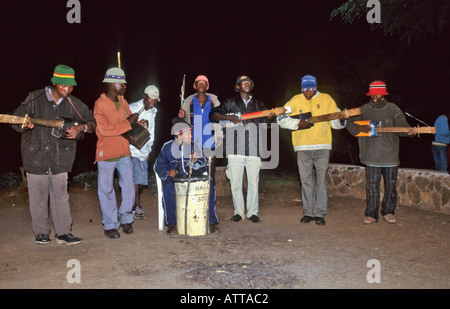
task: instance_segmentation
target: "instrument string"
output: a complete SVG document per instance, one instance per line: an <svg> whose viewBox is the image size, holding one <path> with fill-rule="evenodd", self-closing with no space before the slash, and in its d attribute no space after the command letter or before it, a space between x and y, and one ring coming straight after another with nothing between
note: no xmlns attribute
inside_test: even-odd
<svg viewBox="0 0 450 309"><path fill-rule="evenodd" d="M421 120L415 117L409 113L408 112L404 112L405 114L406 115L422 123L428 127L432 127Z"/></svg>

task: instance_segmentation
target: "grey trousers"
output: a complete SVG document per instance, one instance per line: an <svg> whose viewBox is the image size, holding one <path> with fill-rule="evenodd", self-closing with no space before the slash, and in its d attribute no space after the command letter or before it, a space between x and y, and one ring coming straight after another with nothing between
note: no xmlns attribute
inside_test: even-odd
<svg viewBox="0 0 450 309"><path fill-rule="evenodd" d="M330 150L324 149L319 150L307 150L297 151L297 159L298 169L300 176L302 192L302 198L303 212L304 216L317 217L324 217L327 212L327 197L326 176L329 164Z"/></svg>
<svg viewBox="0 0 450 309"><path fill-rule="evenodd" d="M68 173L62 173L54 175L50 173L47 175L39 175L27 173L27 179L30 211L32 222L32 227L34 235L43 234L50 235L52 222L55 232L55 236L71 233L72 223L72 218L70 210L69 195L67 189ZM50 209L51 223L49 215L49 207Z"/></svg>
<svg viewBox="0 0 450 309"><path fill-rule="evenodd" d="M234 210L234 214L239 214L243 219L245 216L245 209L243 191L243 185L244 169L245 167L247 178L247 218L257 214L258 217L259 207L259 198L258 194L259 182L259 177L261 166L261 158L252 156L228 155L228 162L226 174L230 181Z"/></svg>

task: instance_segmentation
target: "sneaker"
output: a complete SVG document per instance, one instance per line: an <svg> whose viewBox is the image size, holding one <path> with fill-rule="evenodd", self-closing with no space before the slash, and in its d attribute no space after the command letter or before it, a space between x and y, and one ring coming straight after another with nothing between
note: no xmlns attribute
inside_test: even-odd
<svg viewBox="0 0 450 309"><path fill-rule="evenodd" d="M237 222L241 221L242 219L242 218L239 214L235 214L231 219L232 221Z"/></svg>
<svg viewBox="0 0 450 309"><path fill-rule="evenodd" d="M384 216L383 215L383 219L387 222L391 224L393 224L397 223L397 221L393 214L388 214Z"/></svg>
<svg viewBox="0 0 450 309"><path fill-rule="evenodd" d="M261 222L260 218L256 215L253 215L247 219L251 221L254 223L256 223Z"/></svg>
<svg viewBox="0 0 450 309"><path fill-rule="evenodd" d="M140 205L138 206L133 210L133 214L135 219L141 220L145 219L146 215L143 211Z"/></svg>
<svg viewBox="0 0 450 309"><path fill-rule="evenodd" d="M35 238L35 243L38 244L47 244L51 241L49 237L49 235L45 234L38 234Z"/></svg>
<svg viewBox="0 0 450 309"><path fill-rule="evenodd" d="M375 218L371 217L365 217L364 222L363 220L363 224L368 225L378 222L377 221Z"/></svg>
<svg viewBox="0 0 450 309"><path fill-rule="evenodd" d="M167 230L167 234L177 234L177 226L174 224L169 224Z"/></svg>
<svg viewBox="0 0 450 309"><path fill-rule="evenodd" d="M219 228L217 227L217 223L212 223L209 225L209 229L210 233L214 234L218 234L219 232Z"/></svg>
<svg viewBox="0 0 450 309"><path fill-rule="evenodd" d="M76 237L69 233L70 234L65 234L60 236L56 236L56 243L59 244L63 244L72 245L81 243L81 239L77 237Z"/></svg>

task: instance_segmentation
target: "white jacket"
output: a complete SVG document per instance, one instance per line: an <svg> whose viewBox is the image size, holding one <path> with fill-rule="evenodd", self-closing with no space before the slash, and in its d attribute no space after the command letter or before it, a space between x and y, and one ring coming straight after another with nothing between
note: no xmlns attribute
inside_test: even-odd
<svg viewBox="0 0 450 309"><path fill-rule="evenodd" d="M139 120L146 119L148 122L148 130L150 134L150 139L140 150L130 144L130 148L131 156L137 158L141 161L146 161L151 151L154 142L155 134L154 136L155 126L155 119L157 112L156 106L151 109L147 110L143 110L139 116ZM139 100L139 101L129 104L130 109L132 113L136 113L144 106L143 99Z"/></svg>

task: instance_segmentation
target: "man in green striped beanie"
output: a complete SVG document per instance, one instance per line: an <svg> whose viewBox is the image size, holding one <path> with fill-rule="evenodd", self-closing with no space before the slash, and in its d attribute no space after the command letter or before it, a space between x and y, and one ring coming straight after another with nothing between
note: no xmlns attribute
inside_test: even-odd
<svg viewBox="0 0 450 309"><path fill-rule="evenodd" d="M70 245L79 244L82 240L72 234L72 219L69 200L68 187L68 174L72 169L76 154L77 140L85 134L94 132L96 125L96 121L87 105L71 94L76 85L74 69L62 64L55 66L51 80L52 85L29 93L24 102L14 111L14 115L22 117L32 117L22 125L12 125L13 129L21 134L21 150L23 165L26 172L32 228L35 236L35 243L43 245L50 242L50 233L53 224L56 243ZM63 119L71 119L73 123L64 122L65 128L54 128L48 125L32 123L34 119L49 120Z"/></svg>
<svg viewBox="0 0 450 309"><path fill-rule="evenodd" d="M77 84L75 80L75 71L71 67L61 64L56 66L54 70L53 77L51 78L51 82L55 84L66 85L77 86Z"/></svg>

